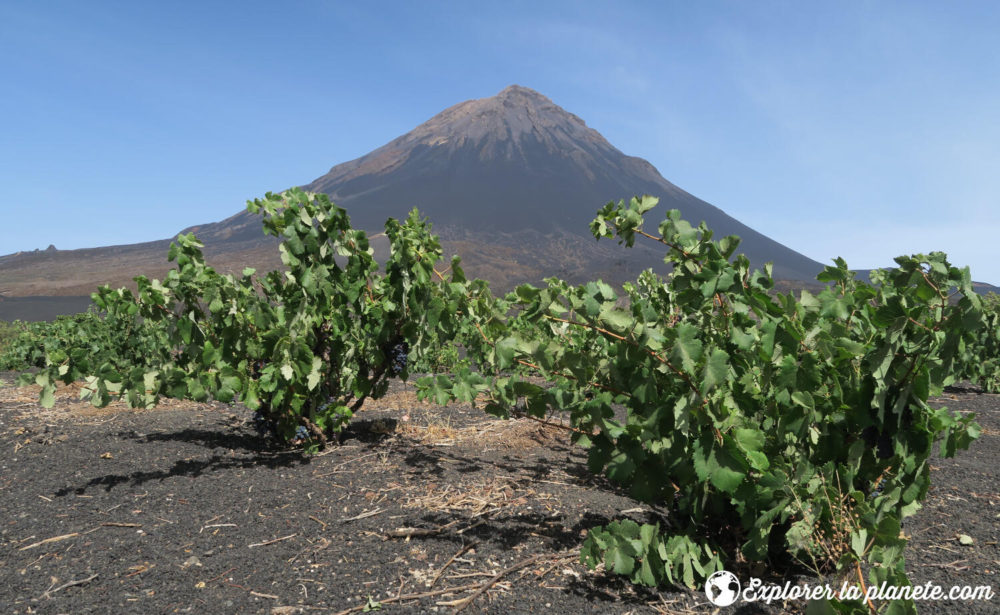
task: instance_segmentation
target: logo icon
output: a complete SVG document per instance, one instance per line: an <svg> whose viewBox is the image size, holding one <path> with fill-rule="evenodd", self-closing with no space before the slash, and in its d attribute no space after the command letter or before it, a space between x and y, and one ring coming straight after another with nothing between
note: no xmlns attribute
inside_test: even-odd
<svg viewBox="0 0 1000 615"><path fill-rule="evenodd" d="M705 590L706 594L709 600L713 605L723 607L732 605L738 598L740 594L741 586L739 581L734 574L725 570L714 572L706 581Z"/></svg>

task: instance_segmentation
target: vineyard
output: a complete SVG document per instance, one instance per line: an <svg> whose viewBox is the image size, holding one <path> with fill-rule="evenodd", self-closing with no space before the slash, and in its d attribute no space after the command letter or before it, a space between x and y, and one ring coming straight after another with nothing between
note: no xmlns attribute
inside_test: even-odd
<svg viewBox="0 0 1000 615"><path fill-rule="evenodd" d="M974 294L968 269L956 268L940 253L898 257L895 269L873 272L870 282L857 280L840 258L820 275L822 293L775 294L769 266L755 270L739 252L739 238L715 236L669 210L654 230L645 222L658 201L649 196L606 205L590 226L595 237L629 246L640 240L660 247L673 272L664 279L648 271L619 291L599 281L574 286L553 278L497 298L483 280L467 280L456 257L446 265L437 239L415 210L404 222L387 221L390 259L376 263L366 237L328 197L294 190L250 203L249 210L262 215L265 232L278 237L284 271L222 275L206 265L197 238L182 235L168 252L176 267L163 281L136 278L137 292L101 287L93 297L99 311L4 331L0 370L28 370L19 383L38 385L40 406L52 409L65 386L76 387L95 410L113 403L147 410L179 400L225 404L237 401L250 410L262 451L273 441L287 448L274 455L275 465L325 458L348 445L361 409L394 397L413 372L415 397L377 420L364 417L366 434L397 428L421 402L467 408L464 424L490 425L489 414L530 433L541 465L569 459L616 495L616 502L646 511L643 522L615 511L577 520L577 536L562 536L553 569L575 560L644 587L700 587L715 570L803 570L832 584L910 585L904 560L911 518L928 496L932 466L970 446L982 431L972 414L951 411L928 401L958 382L972 382L988 392L1000 390L1000 302ZM424 508L477 510L458 496L478 492L482 501L545 505L544 493L512 480L465 485L450 471L453 488L432 477ZM917 609L911 601L834 600L809 605L809 613L911 613ZM360 474L350 489L377 495L391 480ZM543 562L539 558L500 570L504 578ZM291 485L287 497L304 498L308 487ZM448 424L452 440L465 431ZM424 532L446 533L444 522ZM475 601L480 585L457 611ZM373 444L371 454L393 457ZM285 457L300 448L307 456Z"/></svg>

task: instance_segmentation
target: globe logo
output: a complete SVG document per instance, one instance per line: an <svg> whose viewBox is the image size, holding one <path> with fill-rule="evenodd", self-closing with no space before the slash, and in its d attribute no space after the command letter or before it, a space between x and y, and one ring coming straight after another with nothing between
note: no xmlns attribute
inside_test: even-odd
<svg viewBox="0 0 1000 615"><path fill-rule="evenodd" d="M739 581L734 574L725 570L721 570L714 573L706 580L705 591L709 600L713 605L723 607L732 605L738 598L740 594L741 586Z"/></svg>

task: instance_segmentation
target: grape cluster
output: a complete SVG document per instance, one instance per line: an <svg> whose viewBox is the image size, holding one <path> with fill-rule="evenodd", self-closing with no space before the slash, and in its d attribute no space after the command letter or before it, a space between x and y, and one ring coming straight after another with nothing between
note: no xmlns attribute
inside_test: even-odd
<svg viewBox="0 0 1000 615"><path fill-rule="evenodd" d="M390 350L388 354L390 365L388 370L391 375L395 376L401 373L406 369L409 351L408 342L402 341L393 346Z"/></svg>
<svg viewBox="0 0 1000 615"><path fill-rule="evenodd" d="M260 436L265 437L274 433L274 427L272 422L259 412L254 412L253 419L254 429Z"/></svg>
<svg viewBox="0 0 1000 615"><path fill-rule="evenodd" d="M262 373L268 362L263 360L257 360L255 361L251 361L250 365L251 369L251 377L254 379L258 379L261 377Z"/></svg>
<svg viewBox="0 0 1000 615"><path fill-rule="evenodd" d="M256 432L263 437L275 436L277 432L274 422L259 412L255 412L253 416L253 425ZM308 429L303 425L298 425L294 434L294 439L306 441L309 437Z"/></svg>
<svg viewBox="0 0 1000 615"><path fill-rule="evenodd" d="M894 455L892 440L890 434L884 430L877 430L874 426L869 426L862 432L862 436L869 448L875 448L878 459L888 459Z"/></svg>

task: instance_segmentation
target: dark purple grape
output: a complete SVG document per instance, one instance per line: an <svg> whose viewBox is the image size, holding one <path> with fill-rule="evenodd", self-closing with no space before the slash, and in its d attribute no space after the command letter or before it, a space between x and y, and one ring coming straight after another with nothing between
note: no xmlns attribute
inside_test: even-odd
<svg viewBox="0 0 1000 615"><path fill-rule="evenodd" d="M260 436L266 436L273 432L273 426L270 421L266 419L263 415L256 411L253 416L253 420L254 428Z"/></svg>
<svg viewBox="0 0 1000 615"><path fill-rule="evenodd" d="M395 376L403 372L406 368L408 360L409 347L407 342L403 341L392 346L388 354L389 366L388 371L390 375Z"/></svg>

